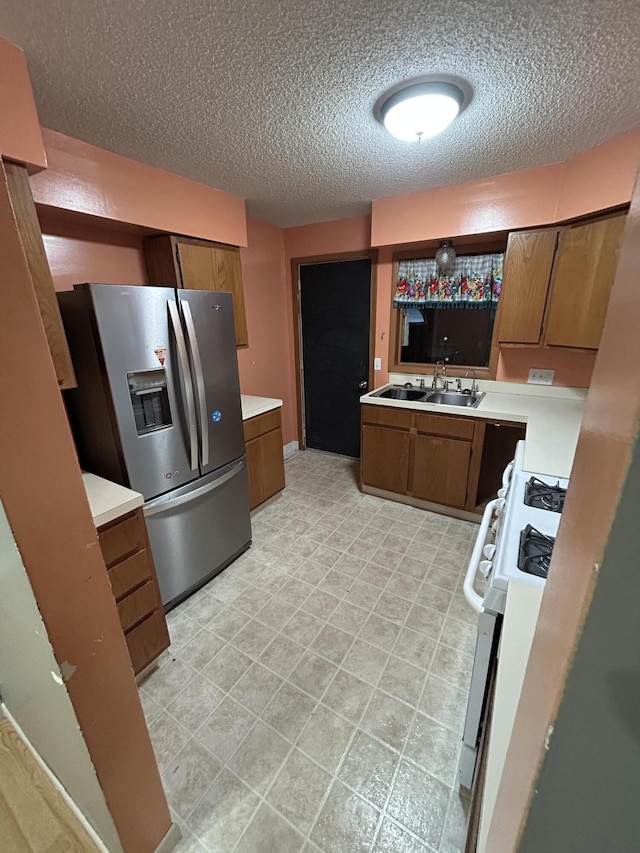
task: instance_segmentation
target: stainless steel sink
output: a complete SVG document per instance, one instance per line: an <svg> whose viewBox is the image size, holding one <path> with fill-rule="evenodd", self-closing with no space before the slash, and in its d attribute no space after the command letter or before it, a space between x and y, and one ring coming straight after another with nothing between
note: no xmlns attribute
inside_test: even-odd
<svg viewBox="0 0 640 853"><path fill-rule="evenodd" d="M391 399L414 401L424 401L427 392L421 389L406 388L398 386L393 386L375 394L375 396Z"/></svg>
<svg viewBox="0 0 640 853"><path fill-rule="evenodd" d="M485 395L484 393L477 394L443 391L437 391L428 394L423 401L428 403L466 407L476 407Z"/></svg>

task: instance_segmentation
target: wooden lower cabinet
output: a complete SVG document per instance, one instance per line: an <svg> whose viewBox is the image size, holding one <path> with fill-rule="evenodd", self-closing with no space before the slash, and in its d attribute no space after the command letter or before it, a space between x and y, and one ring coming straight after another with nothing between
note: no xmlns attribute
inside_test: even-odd
<svg viewBox="0 0 640 853"><path fill-rule="evenodd" d="M411 436L409 431L367 424L362 426L361 455L361 474L362 482L372 487L403 494L407 493L408 483L410 447Z"/></svg>
<svg viewBox="0 0 640 853"><path fill-rule="evenodd" d="M471 449L471 441L445 438L436 435L415 435L412 496L423 500L463 509L466 503L467 487Z"/></svg>
<svg viewBox="0 0 640 853"><path fill-rule="evenodd" d="M364 404L362 408L362 435L360 469L362 486L430 503L481 514L487 500L493 498L500 487L504 468L513 457L517 442L525 437L525 426L521 424L488 421L480 418L453 415L422 410Z"/></svg>
<svg viewBox="0 0 640 853"><path fill-rule="evenodd" d="M276 409L247 420L244 424L245 440L245 454L249 487L250 510L255 508L284 489L285 485L282 430L280 409Z"/></svg>
<svg viewBox="0 0 640 853"><path fill-rule="evenodd" d="M138 674L156 659L169 646L170 642L142 509L137 510L98 528L99 540L134 672Z"/></svg>
<svg viewBox="0 0 640 853"><path fill-rule="evenodd" d="M473 483L477 484L476 469L472 464L472 459L477 460L482 431L474 419L414 410L362 405L361 482L363 486L458 509L475 510L475 497Z"/></svg>

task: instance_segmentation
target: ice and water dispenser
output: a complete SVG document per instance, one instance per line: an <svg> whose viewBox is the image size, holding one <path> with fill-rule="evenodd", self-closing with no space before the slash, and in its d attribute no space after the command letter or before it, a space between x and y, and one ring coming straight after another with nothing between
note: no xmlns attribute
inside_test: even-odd
<svg viewBox="0 0 640 853"><path fill-rule="evenodd" d="M172 421L167 388L167 378L164 368L154 370L138 371L128 373L127 378L137 433L142 436L154 431L172 426Z"/></svg>

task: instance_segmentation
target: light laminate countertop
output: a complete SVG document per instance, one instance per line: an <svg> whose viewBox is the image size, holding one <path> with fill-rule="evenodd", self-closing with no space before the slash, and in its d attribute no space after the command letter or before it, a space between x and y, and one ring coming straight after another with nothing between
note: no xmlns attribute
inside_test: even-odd
<svg viewBox="0 0 640 853"><path fill-rule="evenodd" d="M262 397L249 395L241 395L242 411L243 420L247 420L277 408L282 407L283 401L279 399Z"/></svg>
<svg viewBox="0 0 640 853"><path fill-rule="evenodd" d="M494 419L526 424L526 439L523 469L528 472L565 478L569 477L580 430L587 391L583 389L533 386L491 381L479 381L480 390L486 393L477 408L471 408L388 399L372 396L375 391L362 396L361 403L411 409L427 412L490 420ZM399 379L411 382L411 378L393 374L393 379L400 385ZM466 380L465 387L470 383Z"/></svg>
<svg viewBox="0 0 640 853"><path fill-rule="evenodd" d="M95 525L99 527L142 506L144 501L143 495L125 487L111 482L94 474L83 472L82 477Z"/></svg>

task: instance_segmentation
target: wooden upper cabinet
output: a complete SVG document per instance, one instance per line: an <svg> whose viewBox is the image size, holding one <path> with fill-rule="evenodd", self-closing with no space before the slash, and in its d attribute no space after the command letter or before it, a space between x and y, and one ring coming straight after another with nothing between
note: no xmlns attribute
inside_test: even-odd
<svg viewBox="0 0 640 853"><path fill-rule="evenodd" d="M233 297L236 346L248 346L248 341L241 266L239 248L198 240L168 235L145 240L144 247L148 277L151 284L163 286L174 286L200 290L224 291L232 293Z"/></svg>
<svg viewBox="0 0 640 853"><path fill-rule="evenodd" d="M53 282L45 250L34 201L32 195L26 166L0 161L1 178L13 212L14 221L20 238L32 281L54 366L59 386L62 390L73 388L77 385Z"/></svg>
<svg viewBox="0 0 640 853"><path fill-rule="evenodd" d="M589 349L598 349L606 315L609 297L615 276L619 249L626 216L620 215L567 229L561 234L549 305L544 341L547 346L559 346Z"/></svg>
<svg viewBox="0 0 640 853"><path fill-rule="evenodd" d="M539 229L530 231L514 232L509 235L503 271L503 289L500 298L498 338L500 343L513 343L537 345L540 341L546 302L558 233L557 229Z"/></svg>

